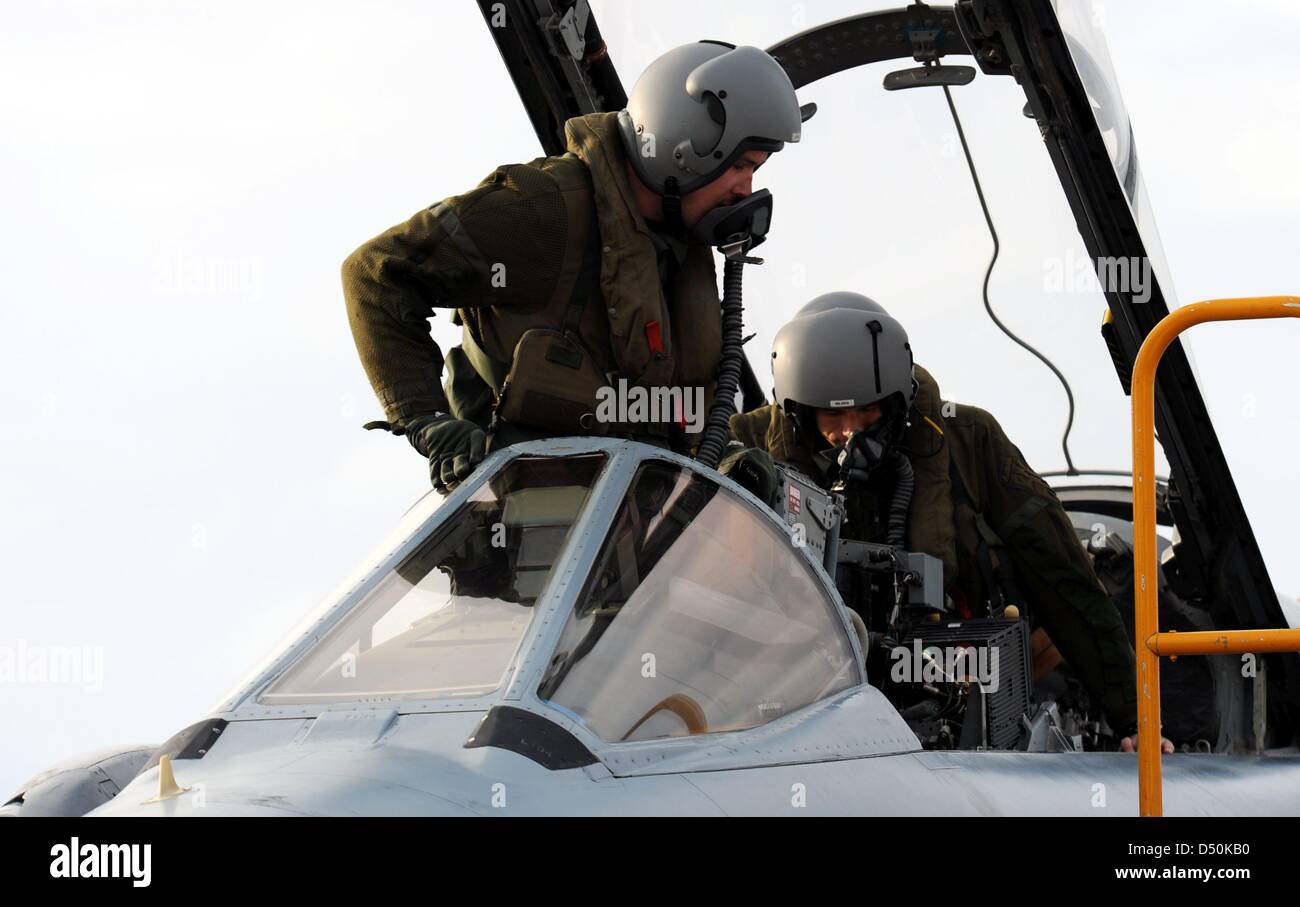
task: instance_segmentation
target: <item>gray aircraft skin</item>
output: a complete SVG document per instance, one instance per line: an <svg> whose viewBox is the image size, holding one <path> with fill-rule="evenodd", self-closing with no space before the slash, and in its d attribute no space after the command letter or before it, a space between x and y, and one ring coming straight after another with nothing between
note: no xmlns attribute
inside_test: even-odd
<svg viewBox="0 0 1300 907"><path fill-rule="evenodd" d="M541 815L1138 815L1137 756L1115 752L927 749L866 670L861 636L820 556L775 512L715 470L660 448L622 440L556 439L498 450L446 498L431 492L411 508L382 549L302 624L276 653L195 724L163 744L92 753L59 764L21 785L0 811L10 816ZM919 7L870 13L810 29L772 47L796 87L871 62L971 54L985 77L1010 77L1014 67L1091 257L1160 259L1126 117L1084 4L991 0L979 6ZM1160 368L1156 430L1172 469L1160 497L1160 521L1175 537L1162 542L1161 590L1193 627L1287 627L1186 356L1175 343ZM1300 756L1294 744L1300 661L1276 654L1254 680L1243 680L1231 656L1210 656L1216 717L1203 751L1162 756L1165 815L1300 815ZM622 106L624 95L589 9L546 0L517 0L512 29L490 29L547 153L562 151L558 130L568 116ZM1174 306L1160 267L1149 299L1107 289L1109 347L1123 383L1143 335ZM1131 490L1125 477L1108 486L1058 489L1082 540L1102 521L1115 552L1132 543ZM842 40L860 32L881 36L873 43ZM910 69L903 87L926 81Z"/></svg>
<svg viewBox="0 0 1300 907"><path fill-rule="evenodd" d="M26 801L5 808L18 814L87 812L95 816L265 815L1054 815L1108 816L1138 814L1135 754L927 751L880 690L865 681L861 647L838 593L811 547L796 545L783 520L731 480L673 453L635 442L567 439L518 445L493 454L470 479L442 502L431 492L404 520L410 528L346 592L313 615L304 631L196 727L222 726L200 758L175 758L172 769L181 791L161 800L158 764L125 781L150 753L144 748L125 753L114 778L99 756L25 786ZM719 488L708 508L725 508L732 534L717 547L761 552L773 570L810 578L819 598L789 607L792 617L829 614L821 646L852 653L843 689L794 707L751 729L690 732L676 713L650 740L609 741L592 729L601 723L539 696L539 687L635 476L646 463L676 466ZM366 677L360 652L353 676L319 701L280 702L272 692L278 680L343 634L346 640L374 630L348 626L408 558L459 516L518 460L581 458L602 455L596 475L494 690L475 695L414 697L346 687ZM1176 755L1164 757L1166 815L1300 814L1300 755ZM493 745L469 746L491 709L526 711L555 729L562 745L530 747L529 733ZM728 611L704 615L715 630L759 648L798 631L743 623L727 628ZM691 583L680 602L662 594L626 604L697 621L708 596ZM601 652L623 641L609 631L592 653L607 676L611 665L642 667L641 638L628 638L632 651ZM728 695L761 703L771 692L761 684L745 690L742 683ZM726 574L732 565L710 559L701 580ZM587 764L547 768L576 754ZM653 696L678 688L670 678ZM689 530L673 545L691 547Z"/></svg>

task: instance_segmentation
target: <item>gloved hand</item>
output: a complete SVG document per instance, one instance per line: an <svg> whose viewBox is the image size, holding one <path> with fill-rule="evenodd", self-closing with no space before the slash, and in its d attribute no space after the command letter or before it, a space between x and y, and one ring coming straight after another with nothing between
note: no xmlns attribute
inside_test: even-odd
<svg viewBox="0 0 1300 907"><path fill-rule="evenodd" d="M836 461L839 468L839 477L843 480L866 480L871 472L884 461L888 451L885 445L868 430L852 433L846 442L838 450Z"/></svg>
<svg viewBox="0 0 1300 907"><path fill-rule="evenodd" d="M433 416L417 416L406 424L405 433L412 446L429 460L430 478L434 489L444 493L449 492L473 472L475 466L486 457L487 435L477 424L441 414Z"/></svg>
<svg viewBox="0 0 1300 907"><path fill-rule="evenodd" d="M779 484L776 466L768 452L757 448L737 447L723 457L718 467L718 472L734 481L771 507L775 505Z"/></svg>

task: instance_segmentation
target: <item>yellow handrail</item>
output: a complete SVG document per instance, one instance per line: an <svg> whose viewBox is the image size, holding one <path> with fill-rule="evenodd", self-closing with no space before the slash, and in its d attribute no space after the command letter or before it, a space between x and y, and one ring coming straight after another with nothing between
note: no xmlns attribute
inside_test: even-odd
<svg viewBox="0 0 1300 907"><path fill-rule="evenodd" d="M1156 655L1176 657L1180 655L1276 652L1289 652L1300 651L1300 629L1259 629L1255 630L1176 632L1157 633L1146 640L1146 644Z"/></svg>
<svg viewBox="0 0 1300 907"><path fill-rule="evenodd" d="M1156 499L1154 476L1154 385L1157 366L1169 344L1184 330L1201 322L1286 317L1300 317L1300 297L1277 296L1210 300L1181 307L1164 317L1145 338L1134 363L1131 387L1132 412L1135 622L1137 653L1139 806L1141 816L1161 816L1162 802L1159 666L1159 655L1208 654L1228 652L1300 651L1300 630L1270 629L1184 633L1159 633L1157 604Z"/></svg>

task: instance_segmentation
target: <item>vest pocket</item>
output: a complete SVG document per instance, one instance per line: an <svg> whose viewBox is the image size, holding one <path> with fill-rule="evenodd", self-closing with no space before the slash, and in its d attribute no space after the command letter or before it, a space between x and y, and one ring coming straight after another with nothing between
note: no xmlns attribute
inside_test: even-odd
<svg viewBox="0 0 1300 907"><path fill-rule="evenodd" d="M606 375L599 370L589 350L575 335L550 328L534 328L525 332L516 344L510 369L495 408L495 416L502 421L567 436L602 435L608 431L608 425L596 419L600 391L609 385Z"/></svg>

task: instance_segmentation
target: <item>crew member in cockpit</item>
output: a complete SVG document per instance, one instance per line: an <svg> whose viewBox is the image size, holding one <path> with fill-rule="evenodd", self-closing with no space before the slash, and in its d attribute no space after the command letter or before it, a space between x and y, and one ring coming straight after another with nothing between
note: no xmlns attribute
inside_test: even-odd
<svg viewBox="0 0 1300 907"><path fill-rule="evenodd" d="M1104 713L1126 752L1136 746L1136 703L1134 655L1117 608L1099 582L1060 502L986 410L941 401L934 378L914 364L906 332L880 305L860 294L841 292L817 297L777 333L772 356L777 404L731 418L732 432L741 443L796 467L827 487L843 480L846 506L843 537L887 544L891 526L905 525L906 549L930 554L944 561L945 585L956 615L984 617L1012 603L1024 603ZM753 450L733 454L726 466L733 473L762 474L764 466ZM895 489L909 478L914 483L910 501L904 506L895 499Z"/></svg>
<svg viewBox="0 0 1300 907"><path fill-rule="evenodd" d="M536 438L607 433L686 451L699 442L670 419L599 420L600 401L617 376L638 387L698 388L706 411L723 348L712 246L691 232L707 214L751 195L754 172L788 143L798 142L814 105L800 105L782 64L760 49L707 41L675 47L654 61L635 85L625 110L576 116L565 123L568 153L499 168L473 190L438 203L360 246L343 264L343 281L349 320L359 355L386 417L367 426L403 435L429 462L431 482L448 491L471 474L489 451ZM427 321L436 306L454 310L464 341L444 359Z"/></svg>

